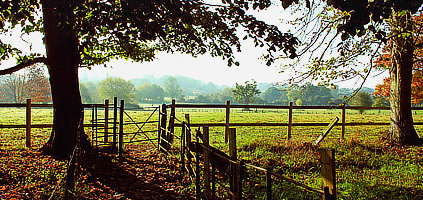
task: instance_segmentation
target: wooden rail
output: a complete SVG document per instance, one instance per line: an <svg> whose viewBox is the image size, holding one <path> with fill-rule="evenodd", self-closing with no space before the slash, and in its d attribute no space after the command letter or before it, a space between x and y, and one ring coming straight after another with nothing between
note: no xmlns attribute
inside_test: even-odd
<svg viewBox="0 0 423 200"><path fill-rule="evenodd" d="M367 107L347 106L343 105L335 106L294 106L292 102L287 106L271 105L234 105L227 101L225 105L219 104L176 104L174 100L171 105L164 106L164 107L173 109L178 108L207 109L226 109L225 122L217 123L193 123L189 125L192 127L200 127L204 126L215 127L225 127L225 142L228 142L228 133L229 127L254 126L273 126L288 127L288 132L287 139L291 139L292 135L292 127L311 126L309 127L322 126L327 126L329 123L313 122L299 123L293 122L293 110L307 110L311 109L316 110L341 110L341 123L334 125L337 126L341 126L341 138L345 138L346 126L366 126L370 125L375 126L385 126L391 124L388 122L346 122L346 110L390 110L390 107ZM288 123L230 123L230 117L231 109L242 109L248 109L252 108L261 109L288 110ZM412 107L411 110L423 110L423 107ZM176 127L180 127L183 125L180 123L175 123L174 126ZM414 125L423 125L423 122L414 122Z"/></svg>
<svg viewBox="0 0 423 200"><path fill-rule="evenodd" d="M230 199L235 200L242 199L243 191L243 182L247 172L244 168L249 167L265 173L267 186L266 189L267 199L272 199L272 184L277 179L291 183L308 191L317 193L323 196L323 200L336 199L335 157L334 150L330 149L320 149L320 162L322 166L321 176L322 178L322 189L314 188L281 174L273 172L271 168L265 168L247 163L243 160L238 160L237 156L236 141L236 128L229 128L229 155L224 156L217 152L218 150L210 146L209 135L209 127L203 126L203 133L198 133L194 134L196 143L195 149L191 149L191 139L187 140L185 139L192 137L188 135L193 135L187 122L183 122L181 139L181 173L188 172L189 178L195 185L196 195L197 199L216 199L216 183L222 186L228 193L231 197ZM216 168L220 168L216 164L216 159L221 161L225 160L226 164L222 163L218 165L227 165L229 168L229 189L216 181ZM200 171L203 171L203 182L200 181ZM200 167L199 161L203 162L203 167ZM203 154L202 160L199 154ZM203 142L199 144L200 138ZM249 172L250 174L255 172Z"/></svg>
<svg viewBox="0 0 423 200"><path fill-rule="evenodd" d="M32 99L28 99L27 98L26 103L4 103L0 104L0 108L11 108L9 107L18 108L25 108L25 124L0 124L0 128L4 129L13 128L25 128L25 139L26 147L31 147L31 129L36 128L52 128L54 124L32 124L32 108L53 108L53 104L33 104L31 100ZM91 108L96 106L106 108L106 104L83 104L84 109L85 108ZM91 124L85 124L82 126L87 127L92 127L95 125ZM104 127L105 127L104 124L98 124L95 126Z"/></svg>

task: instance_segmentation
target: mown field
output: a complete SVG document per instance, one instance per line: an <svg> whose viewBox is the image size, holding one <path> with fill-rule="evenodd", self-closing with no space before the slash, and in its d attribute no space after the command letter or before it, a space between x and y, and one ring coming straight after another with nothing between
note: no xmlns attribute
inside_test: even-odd
<svg viewBox="0 0 423 200"><path fill-rule="evenodd" d="M345 140L340 140L341 126L336 126L319 147L335 148L336 152L337 187L339 199L423 199L423 147L400 147L391 145L382 140L382 134L389 128L385 126L347 126ZM292 140L287 142L287 127L237 127L237 146L239 159L244 159L258 166L265 167L271 167L274 171L285 175L315 188L320 188L320 170L318 149L310 145L327 127L293 127ZM52 191L54 186L61 177L66 167L66 162L54 161L47 157L37 160L37 163L28 163L20 158L28 153L25 147L25 129L0 129L1 151L6 162L0 162L1 173L10 175L0 181L0 192L7 190L10 194L11 189L5 187L7 181L15 176L20 177L21 182L14 190L28 190L32 187L42 187L46 188L44 192L40 192L37 197L42 199ZM253 123L264 122L288 122L287 111L265 110L259 110L251 112L241 112L241 110L231 110L231 122L249 122ZM176 118L181 121L185 119L185 114L189 114L191 123L221 123L225 121L225 114L224 110L211 109L207 110L178 109ZM274 180L274 199L319 199L320 197L288 183ZM336 116L341 117L340 110L295 110L293 116L293 123L308 122L329 122ZM254 174L251 169L248 178L244 185L245 196L251 199L265 199L265 174ZM362 115L357 111L347 110L346 122L389 122L389 111L365 111ZM0 124L25 124L25 109L5 108L0 110ZM228 146L224 142L224 127L210 127L210 141L211 145L224 151L228 151ZM32 150L37 150L48 138L50 129L33 129L32 140L33 145ZM51 109L34 109L32 113L33 119L32 123L51 123ZM144 121L152 113L147 111L126 111L136 121ZM25 178L18 174L12 174L21 166L29 166ZM413 111L415 122L423 122L423 111ZM139 128L134 125L125 125L125 133L135 132ZM149 124L143 127L144 131L158 128L156 124ZM91 111L86 110L85 123L90 123ZM417 130L423 138L423 126L416 126ZM134 139L146 139L142 133ZM179 189L183 192L189 192L190 187ZM156 134L150 133L148 138L157 138ZM43 180L45 185L39 186L37 180ZM43 168L31 167L38 165L48 165ZM91 137L91 129L86 127L86 131ZM149 143L152 148L143 151L154 150L153 144ZM152 118L158 120L157 112ZM180 129L176 128L176 133L180 135ZM16 163L12 167L7 163ZM126 135L127 140L133 135ZM90 189L80 190L85 193Z"/></svg>

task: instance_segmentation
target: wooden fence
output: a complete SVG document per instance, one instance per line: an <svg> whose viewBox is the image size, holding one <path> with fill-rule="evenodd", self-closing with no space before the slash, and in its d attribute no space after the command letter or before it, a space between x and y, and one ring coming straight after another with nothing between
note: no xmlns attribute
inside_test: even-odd
<svg viewBox="0 0 423 200"><path fill-rule="evenodd" d="M196 127L208 126L211 127L217 127L215 126L225 127L225 141L229 140L228 139L228 131L229 127L252 126L283 126L287 127L288 139L291 139L292 135L292 127L299 126L327 126L329 123L315 122L307 122L309 123L299 122L300 123L293 122L293 110L341 110L341 122L335 126L341 126L341 138L345 138L345 131L347 126L360 126L375 125L379 126L384 125L389 125L389 122L346 122L346 114L347 110L390 110L390 107L366 107L346 106L345 104L338 106L294 106L291 101L288 106L268 105L231 105L230 101L226 101L226 105L218 104L177 104L173 100L171 105L167 105L166 108L174 109L178 108L199 109L225 109L225 123L194 123L189 126ZM288 123L230 123L230 117L231 109L252 109L250 108L258 109L281 110L288 110ZM412 107L412 110L423 110L423 107ZM423 122L414 122L414 125L423 125ZM179 123L174 125L181 128L182 124Z"/></svg>
<svg viewBox="0 0 423 200"><path fill-rule="evenodd" d="M54 124L32 124L32 119L31 115L32 111L32 108L52 108L54 104L32 104L31 99L27 99L25 103L6 103L0 104L0 108L14 107L15 108L25 108L25 124L0 124L0 128L25 128L26 130L25 138L26 144L27 147L31 147L31 129L36 128L52 128ZM83 104L83 108L103 107L106 105L104 104ZM84 124L84 127L91 127L94 125L92 124Z"/></svg>
<svg viewBox="0 0 423 200"><path fill-rule="evenodd" d="M268 200L272 199L272 185L274 181L285 181L293 184L307 191L314 192L323 196L324 200L336 199L335 151L332 149L320 149L320 156L322 185L322 189L314 188L292 179L279 173L273 172L271 168L264 168L247 163L247 161L238 159L236 145L236 128L229 128L228 133L229 155L211 146L210 147L209 126L203 126L201 132L198 128L196 132L190 127L189 116L187 113L185 119L182 123L182 129L180 137L180 147L179 151L180 169L182 175L187 177L195 186L196 199L218 199L216 188L218 185L229 193L230 199L238 200L243 198L243 190L245 178L247 174L247 167L265 173L266 179L266 195ZM159 144L159 150L163 152L167 155L176 156L172 154L171 146L174 145L170 138L177 137L174 131L170 131L171 128L161 124L161 130ZM219 174L226 173L229 178L229 188L220 182L225 180L219 179ZM167 117L164 111L161 116L162 122L166 123L163 119ZM336 122L337 118L336 119L323 135L325 135Z"/></svg>

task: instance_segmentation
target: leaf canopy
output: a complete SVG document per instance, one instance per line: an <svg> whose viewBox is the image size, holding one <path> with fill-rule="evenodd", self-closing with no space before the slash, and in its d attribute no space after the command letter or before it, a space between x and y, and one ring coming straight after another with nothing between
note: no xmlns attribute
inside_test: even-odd
<svg viewBox="0 0 423 200"><path fill-rule="evenodd" d="M277 27L256 19L249 11L265 9L272 5L271 0L258 0L246 1L242 0L232 1L224 0L217 2L217 5L212 5L200 0L167 0L147 1L125 0L81 0L73 1L69 0L52 8L56 11L72 9L75 15L75 24L67 24L66 15L58 15L63 17L61 26L70 25L77 34L79 42L79 50L82 60L82 66L90 66L104 63L112 59L119 58L131 59L136 62L152 60L158 51L163 51L172 53L177 51L187 53L195 56L209 52L212 56L221 57L228 60L228 65L239 64L235 59L233 53L241 50L240 38L251 38L256 45L267 49L267 60L270 65L275 59L274 53L281 50L291 58L296 56L295 46L299 43L291 33L283 33ZM10 0L1 2L0 16L1 20L0 27L1 33L5 33L13 28L20 27L22 33L43 32L41 9L43 1L35 0ZM6 42L0 41L1 59L6 59L10 56L21 56L25 54ZM239 30L243 30L241 35Z"/></svg>

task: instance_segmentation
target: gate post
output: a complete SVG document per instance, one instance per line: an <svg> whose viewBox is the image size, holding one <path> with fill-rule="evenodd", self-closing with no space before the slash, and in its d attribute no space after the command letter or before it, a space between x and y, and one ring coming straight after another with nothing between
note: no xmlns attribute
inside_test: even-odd
<svg viewBox="0 0 423 200"><path fill-rule="evenodd" d="M171 110L170 114L169 123L167 138L166 138L169 143L169 146L172 142L173 143L174 126L175 118L175 108L176 100L174 99L172 99ZM169 148L170 150L170 147Z"/></svg>
<svg viewBox="0 0 423 200"><path fill-rule="evenodd" d="M117 113L117 109L118 101L117 97L114 97L114 103L113 108L114 112L113 116L114 114L113 121L113 147L116 148L117 138L117 116L118 118Z"/></svg>
<svg viewBox="0 0 423 200"><path fill-rule="evenodd" d="M108 124L109 118L109 99L105 99L104 106L105 106L104 109L105 114L103 115L105 115L104 132L104 142L107 146L108 142L108 128L109 122Z"/></svg>
<svg viewBox="0 0 423 200"><path fill-rule="evenodd" d="M159 151L160 149L161 148L167 148L166 143L161 139L164 138L165 140L166 136L166 127L167 115L166 104L162 104L162 113L159 115L161 115L160 128L159 147ZM168 149L164 149L166 150Z"/></svg>
<svg viewBox="0 0 423 200"><path fill-rule="evenodd" d="M233 195L231 199L236 200L238 199L237 196L239 190L238 185L239 187L238 178L238 169L237 165L232 162L230 162L231 175L230 184L230 188L234 195ZM229 155L231 160L236 161L237 159L236 140L236 129L234 128L230 128L229 131Z"/></svg>
<svg viewBox="0 0 423 200"><path fill-rule="evenodd" d="M210 154L213 152L210 152L209 139L209 128L208 126L204 126L203 129L203 143L205 148L204 149L204 171L205 189L205 195L206 199L209 199L210 195L210 172Z"/></svg>
<svg viewBox="0 0 423 200"><path fill-rule="evenodd" d="M124 100L121 100L120 111L119 128L119 142L118 153L119 157L122 157L123 153L123 128L124 120L123 122L124 116Z"/></svg>

